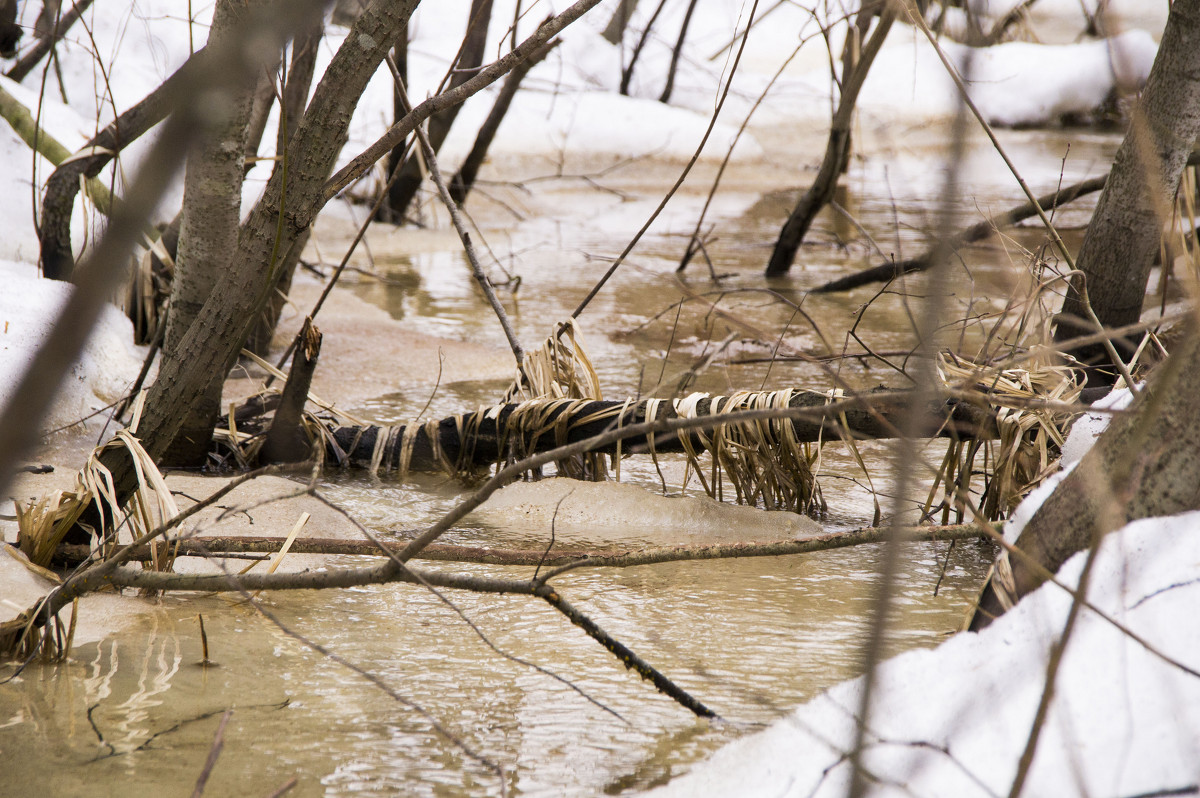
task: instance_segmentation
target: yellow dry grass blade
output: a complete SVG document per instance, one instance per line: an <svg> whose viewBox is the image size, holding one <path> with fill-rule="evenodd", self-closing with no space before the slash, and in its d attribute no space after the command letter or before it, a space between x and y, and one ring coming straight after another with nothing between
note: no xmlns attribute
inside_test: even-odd
<svg viewBox="0 0 1200 798"><path fill-rule="evenodd" d="M1083 386L1075 369L1051 361L1051 356L1030 359L1023 368L984 368L947 354L939 355L938 370L945 384L978 390L982 398L995 408L998 440L991 444L991 468L985 472L981 508L988 521L1007 517L1026 494L1052 473L1067 431L1077 414L1062 408L1077 401ZM970 476L976 447L966 463L954 458L960 480L948 474L943 476L949 494L951 484L957 482L962 487L962 475Z"/></svg>
<svg viewBox="0 0 1200 798"><path fill-rule="evenodd" d="M566 443L567 424L573 411L585 401L603 399L599 378L582 342L582 332L577 320L571 318L556 327L557 332L548 338L537 351L526 353L518 374L502 399L506 403L545 400L570 402L555 424L549 424L548 413L562 404L522 406L519 417L508 421L511 429L542 430L553 435L557 444ZM555 463L561 476L596 481L606 480L608 472L608 457L598 453L589 453ZM520 459L525 453L514 452L509 459ZM513 441L522 439L514 436Z"/></svg>
<svg viewBox="0 0 1200 798"><path fill-rule="evenodd" d="M19 547L35 565L46 566L69 529L73 527L86 507L93 502L99 504L105 517L119 518L125 515L130 525L130 532L136 538L178 514L178 509L161 473L132 432L123 428L103 447L94 450L77 476L75 490L55 492L17 505ZM133 460L137 485L126 514L119 505L112 476L100 459L101 452L110 447L125 447ZM174 559L163 549L152 547L151 567L157 570L169 570ZM115 536L109 534L104 540L96 539L93 544L99 549L115 545ZM135 420L139 409L135 407Z"/></svg>
<svg viewBox="0 0 1200 798"><path fill-rule="evenodd" d="M810 512L819 503L819 490L812 469L820 447L797 441L790 419L780 418L732 424L716 424L712 428L694 433L696 439L709 454L708 476L701 464L701 454L687 436L681 437L690 468L694 469L705 491L714 499L725 500L726 483L733 489L732 499L738 503L802 512ZM790 389L767 392L737 392L732 395L712 397L707 408L707 415L714 417L743 410L789 407L794 392ZM709 398L706 394L695 393L674 403L677 414L685 418L698 418L702 400Z"/></svg>
<svg viewBox="0 0 1200 798"><path fill-rule="evenodd" d="M545 398L602 399L599 378L581 340L582 332L577 320L569 319L559 326L559 332L546 339L541 348L534 352L526 352L519 374L503 397L503 402L508 403L529 399L541 399Z"/></svg>

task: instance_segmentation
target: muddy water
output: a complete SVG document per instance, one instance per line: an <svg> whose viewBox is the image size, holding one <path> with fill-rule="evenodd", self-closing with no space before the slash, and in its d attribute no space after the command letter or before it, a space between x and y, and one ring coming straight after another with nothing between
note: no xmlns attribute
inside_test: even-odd
<svg viewBox="0 0 1200 798"><path fill-rule="evenodd" d="M267 596L263 604L282 625L379 678L395 697L300 642L248 607L222 597L167 597L157 612L98 644L78 646L64 667L33 667L0 688L1 795L92 794L155 796L190 792L203 767L223 712L232 710L207 795L266 795L295 778L291 795L496 795L501 785L474 757L501 764L518 795L619 794L659 783L728 740L784 714L788 707L858 672L858 648L881 555L879 546L775 559L670 564L616 571L576 571L555 581L561 594L723 717L703 723L658 694L548 607L526 599L451 595L478 633L430 592L399 586ZM609 396L696 390L781 386L831 387L830 368L849 385L904 384L889 366L857 360L762 363L772 350L821 356L857 346L845 333L873 292L805 299L805 288L869 262L862 243L841 244L832 219L822 219L792 276L768 287L759 275L788 195L776 195L783 163L735 168L711 218L716 225L706 246L713 268L695 261L681 279L696 298L685 304L673 270L703 199L703 188L688 188L582 318L589 349ZM471 207L498 262L522 278L520 290L504 298L528 346L571 310L652 208L677 165L647 164L603 177L604 192L570 179L524 188L495 184ZM502 358L503 337L467 275L452 238L381 236L372 242L373 268L388 280L358 279L351 290L417 330L460 341L491 344ZM936 644L956 629L991 554L975 544L906 546L889 652ZM886 252L914 253L935 204L934 151L913 145L892 160L885 180L872 164L853 174L847 205ZM452 505L466 488L445 478L424 476L403 483L332 477L323 488L370 525L387 531L418 527ZM1093 173L1111 137L1010 133L1005 141L1045 189L1054 183L1067 141L1073 145L1066 180ZM951 281L950 308L992 307L1012 293L1014 250L994 247L972 251L974 283ZM869 522L871 506L851 456L831 448L822 467L831 528ZM856 333L878 353L910 348L913 307L885 294L863 313ZM412 416L432 393L433 379L395 365L398 388L350 409L383 422ZM494 382L439 385L428 412L436 415L491 401L501 386ZM491 519L463 524L448 539L499 546L531 544L530 534ZM978 151L970 162L983 189L962 207L998 210L1016 199ZM654 488L659 475L652 465L627 461L624 478ZM204 613L214 667L203 667L196 613ZM880 465L890 457L886 444L869 444L863 456ZM518 575L517 569L441 565L482 574ZM556 673L565 682L494 652L479 635L507 654ZM888 489L886 469L877 465L876 486ZM435 730L433 721L460 741L470 754ZM1036 245L1036 235L1017 232L1015 242Z"/></svg>

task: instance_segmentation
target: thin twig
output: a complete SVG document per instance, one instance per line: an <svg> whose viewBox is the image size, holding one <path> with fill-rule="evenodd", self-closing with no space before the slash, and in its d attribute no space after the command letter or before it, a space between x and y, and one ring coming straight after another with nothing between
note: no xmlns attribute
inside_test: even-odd
<svg viewBox="0 0 1200 798"><path fill-rule="evenodd" d="M222 716L217 729L205 764L197 780L191 798L201 798L205 787L223 747L225 728L232 714L232 709L227 709Z"/></svg>
<svg viewBox="0 0 1200 798"><path fill-rule="evenodd" d="M748 20L747 27L742 36L742 41L721 95L699 144L678 178L643 225L605 273L597 282L572 313L572 318L578 318L601 289L624 262L681 186L702 153L715 126L729 93L748 40L748 33L758 7L759 0L754 0Z"/></svg>

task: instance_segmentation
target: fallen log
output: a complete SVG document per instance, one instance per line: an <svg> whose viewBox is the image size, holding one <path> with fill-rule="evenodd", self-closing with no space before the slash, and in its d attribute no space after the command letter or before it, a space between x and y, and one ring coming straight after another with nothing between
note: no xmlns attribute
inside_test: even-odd
<svg viewBox="0 0 1200 798"><path fill-rule="evenodd" d="M914 411L911 392L885 390L834 399L824 393L788 390L716 396L697 394L678 400L611 401L564 399L504 404L417 425L332 427L326 437L326 459L343 466L381 471L440 470L459 473L582 441L610 430L676 419L712 419L711 428L724 425L759 429L769 440L787 434L792 442L805 443L837 439L844 433L859 439L895 438L904 416ZM921 415L916 434L929 437L993 438L997 435L993 409L958 399L929 402L915 410ZM698 428L680 433L635 434L591 450L613 454L700 451L711 447L712 432ZM791 409L787 421L745 420L734 426L715 417L729 413L770 408L780 411Z"/></svg>

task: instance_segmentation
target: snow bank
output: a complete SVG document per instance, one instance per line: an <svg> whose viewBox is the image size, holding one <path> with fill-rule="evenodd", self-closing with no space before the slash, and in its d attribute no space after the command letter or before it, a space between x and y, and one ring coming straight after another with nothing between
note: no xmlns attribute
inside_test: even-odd
<svg viewBox="0 0 1200 798"><path fill-rule="evenodd" d="M106 306L80 357L69 371L43 425L48 430L74 422L122 397L136 378L147 350L132 344L133 334L130 321L116 307ZM32 362L37 350L52 328L57 315L73 287L66 283L38 278L34 265L0 260L0 276L5 288L0 294L0 406L6 405L12 397L17 382Z"/></svg>
<svg viewBox="0 0 1200 798"><path fill-rule="evenodd" d="M1062 628L1071 602L1066 592L1048 583L980 634L961 634L935 650L913 651L880 666L864 765L876 780L871 795L978 796L1005 794L1011 785L1041 694L1049 649ZM1155 793L1197 784L1200 772L1200 681L1152 654L1091 611L1081 613L1057 680L1057 693L1023 794L1112 796ZM765 730L727 746L691 773L650 794L656 796L838 796L846 794L850 770L843 757L852 746L862 679L839 685ZM1200 512L1171 518L1138 520L1106 539L1094 568L1089 596L1099 608L1173 658L1195 667L1200 660L1200 582L1195 576L1200 550ZM1076 585L1085 554L1070 559L1058 576L1068 584Z"/></svg>

